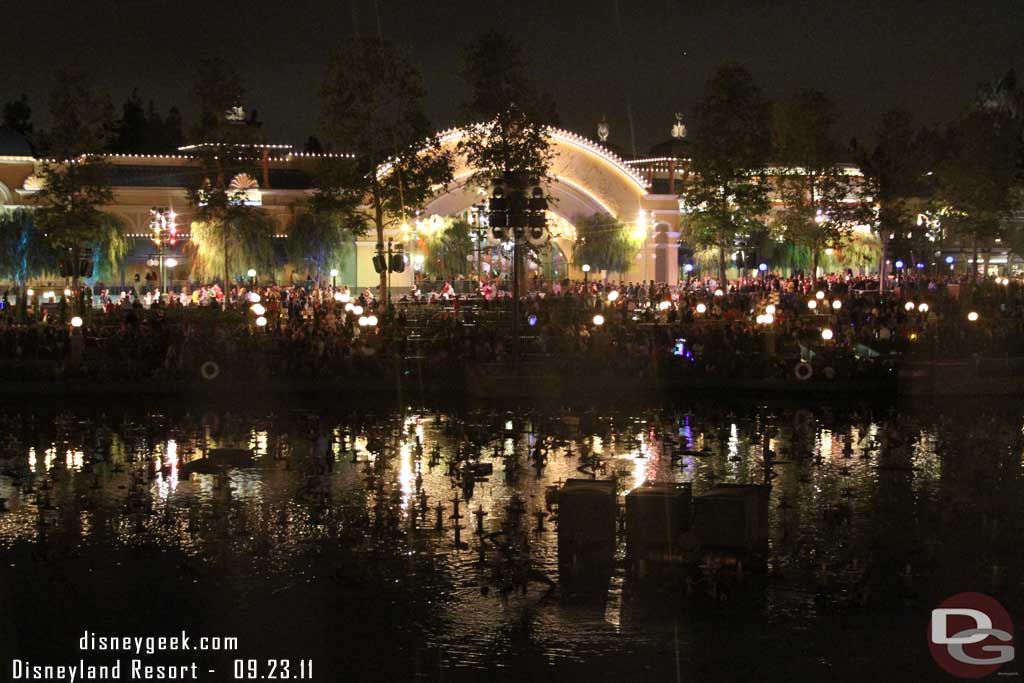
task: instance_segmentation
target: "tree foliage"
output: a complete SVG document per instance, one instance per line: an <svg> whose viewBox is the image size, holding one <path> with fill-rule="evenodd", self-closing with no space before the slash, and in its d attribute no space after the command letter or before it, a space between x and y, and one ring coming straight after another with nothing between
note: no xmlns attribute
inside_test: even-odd
<svg viewBox="0 0 1024 683"><path fill-rule="evenodd" d="M575 224L577 235L571 262L578 267L588 263L593 269L620 273L628 271L632 266L640 245L640 241L632 237L626 225L609 214L596 213L588 217L577 218Z"/></svg>
<svg viewBox="0 0 1024 683"><path fill-rule="evenodd" d="M327 273L333 268L338 268L346 256L353 248L355 233L347 227L340 215L327 211L304 210L295 214L289 227L285 247L289 262L296 271L303 272Z"/></svg>
<svg viewBox="0 0 1024 683"><path fill-rule="evenodd" d="M323 103L322 122L333 146L355 155L353 160L341 159L327 163L318 182L318 205L351 216L360 204L368 207L367 219L375 229L378 245L384 245L385 231L402 223L452 179L451 157L433 136L423 106L424 91L420 74L391 44L374 37L355 37L342 44L333 57L321 93ZM386 273L381 273L380 288L382 300L387 296Z"/></svg>
<svg viewBox="0 0 1024 683"><path fill-rule="evenodd" d="M191 236L188 246L193 257L192 277L207 280L216 278L227 272L229 282L243 275L251 268L262 275L273 273L274 263L273 240L277 225L273 218L264 210L235 203L228 205L214 214L212 221L196 220L191 224Z"/></svg>
<svg viewBox="0 0 1024 683"><path fill-rule="evenodd" d="M259 124L255 116L234 118L235 113L243 113L241 98L245 91L238 73L222 59L205 59L200 62L193 91L199 117L191 130L195 146L191 152L196 158L199 169L188 189L190 201L195 210L190 247L196 256L193 266L193 275L211 278L221 275L226 286L238 275L253 267L267 273L272 267L273 220L262 209L246 204L246 188L232 187L232 180L237 177L257 177L261 151L257 146L261 140Z"/></svg>
<svg viewBox="0 0 1024 683"><path fill-rule="evenodd" d="M110 151L122 153L174 154L183 143L182 122L177 107L171 107L165 118L156 108L152 100L145 104L136 89L123 104L121 117L117 124L116 135L110 145Z"/></svg>
<svg viewBox="0 0 1024 683"><path fill-rule="evenodd" d="M1013 188L1018 172L1018 129L1003 112L989 110L973 110L952 125L947 132L945 157L938 167L937 199L941 207L943 228L973 246L976 265L979 248L988 245L1001 236L1004 220L1013 208ZM977 267L972 270L972 280L976 278Z"/></svg>
<svg viewBox="0 0 1024 683"><path fill-rule="evenodd" d="M461 73L469 91L463 107L468 133L460 142L459 151L475 171L471 180L478 187L489 188L494 179L506 171L523 172L541 182L551 182L549 170L553 157L553 151L546 127L557 123L557 115L552 98L541 91L529 77L527 61L522 46L510 37L498 32L487 32L465 50Z"/></svg>
<svg viewBox="0 0 1024 683"><path fill-rule="evenodd" d="M813 90L801 90L782 108L778 127L777 156L780 166L776 178L783 207L776 218L776 228L784 238L808 249L811 255L810 271L812 279L816 278L820 257L824 249L842 247L852 233L854 227L863 217L858 203L848 201L853 195L853 179L839 163L843 150L837 139L838 109L824 94Z"/></svg>
<svg viewBox="0 0 1024 683"><path fill-rule="evenodd" d="M425 260L425 268L428 273L446 279L451 279L468 272L470 264L469 260L473 253L473 242L471 236L472 226L464 220L456 220L443 228L433 233L426 241L427 254Z"/></svg>
<svg viewBox="0 0 1024 683"><path fill-rule="evenodd" d="M699 247L717 247L719 254L719 276L724 282L726 275L726 254L734 245L736 238L764 229L769 205L766 169L771 147L770 105L748 71L739 65L726 65L718 69L706 82L702 98L696 109L693 128L693 155L690 181L683 186L682 197L687 215L686 226L691 240Z"/></svg>
<svg viewBox="0 0 1024 683"><path fill-rule="evenodd" d="M43 163L38 173L43 185L34 198L38 208L35 214L35 222L53 245L69 250L72 263L78 263L81 250L88 245L99 243L109 236L107 231L112 219L100 209L114 199L109 182L109 167L100 153L106 146L112 131L112 109L109 99L95 92L85 74L72 71L63 71L57 74L57 84L50 97L49 106L51 126L46 135L47 144L56 161Z"/></svg>
<svg viewBox="0 0 1024 683"><path fill-rule="evenodd" d="M22 284L31 279L56 270L56 263L59 252L41 233L36 223L32 210L23 208L0 210L0 278Z"/></svg>

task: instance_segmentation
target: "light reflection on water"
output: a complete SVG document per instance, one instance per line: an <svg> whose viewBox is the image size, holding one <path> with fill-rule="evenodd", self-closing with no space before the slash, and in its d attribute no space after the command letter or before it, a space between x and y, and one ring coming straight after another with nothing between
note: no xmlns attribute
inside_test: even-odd
<svg viewBox="0 0 1024 683"><path fill-rule="evenodd" d="M549 518L536 530L547 486L585 475L599 461L599 476L616 477L621 495L648 480L691 482L696 495L722 482L760 483L765 479L764 442L772 453L769 576L754 580L728 609L740 610L739 629L778 623L790 634L862 602L886 610L916 609L959 590L981 590L1020 605L1019 503L1022 487L1021 417L968 407L911 411L765 408L752 404L738 408L714 406L584 415L579 433L563 435L560 421L540 413L406 411L340 415L313 413L120 416L116 419L60 414L50 422L8 411L0 454L0 495L10 510L0 514L0 555L26 542L60 553L71 547L157 548L183 556L187 570L231 578L232 589L257 596L324 581L333 574L367 582L394 581L423 623L422 647L438 651L445 667L511 666L526 653L548 663L589 661L596 656L635 656L668 648L684 659L704 656L700 623L683 619L723 608L686 605L676 592L655 609L633 594L622 567L613 575L608 593L596 602L566 602L536 579L521 592L490 549L481 563L475 513L482 513L487 533L513 527L514 566L557 580L557 524ZM250 448L254 465L217 474L187 474L189 463L220 446ZM494 473L469 487L454 484L448 463L457 453L479 451ZM510 505L516 495L525 502L526 513L515 527ZM547 447L546 466L535 468L529 453ZM328 438L329 460L318 456L317 438ZM673 467L672 448L692 449ZM441 505L443 531L436 533L437 504Z"/></svg>

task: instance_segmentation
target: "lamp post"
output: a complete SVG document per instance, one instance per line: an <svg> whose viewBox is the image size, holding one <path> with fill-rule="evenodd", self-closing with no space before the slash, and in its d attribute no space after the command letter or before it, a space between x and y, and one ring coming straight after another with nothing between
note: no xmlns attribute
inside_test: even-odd
<svg viewBox="0 0 1024 683"><path fill-rule="evenodd" d="M335 268L330 269L330 273L332 280L332 289L336 289L336 279L338 274L338 270Z"/></svg>
<svg viewBox="0 0 1024 683"><path fill-rule="evenodd" d="M589 273L591 269L590 264L583 264L581 268L584 274L584 279L585 285L588 281Z"/></svg>
<svg viewBox="0 0 1024 683"><path fill-rule="evenodd" d="M159 261L159 287L162 294L166 289L166 271L165 267L166 255L165 248L168 243L173 247L176 243L176 215L174 211L164 207L152 207L150 211L151 216L150 227L153 233L152 239L159 249L158 257Z"/></svg>

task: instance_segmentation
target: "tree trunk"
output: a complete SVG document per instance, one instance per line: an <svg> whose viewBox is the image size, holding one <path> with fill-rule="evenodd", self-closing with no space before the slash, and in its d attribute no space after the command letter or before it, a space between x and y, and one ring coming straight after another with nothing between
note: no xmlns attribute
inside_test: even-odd
<svg viewBox="0 0 1024 683"><path fill-rule="evenodd" d="M972 271L971 276L971 284L974 285L977 281L977 265L979 250L977 237L975 237L973 243Z"/></svg>
<svg viewBox="0 0 1024 683"><path fill-rule="evenodd" d="M725 292L727 282L726 275L726 265L725 252L726 246L723 244L719 244L719 284Z"/></svg>
<svg viewBox="0 0 1024 683"><path fill-rule="evenodd" d="M888 239L882 236L881 243L881 255L879 267L879 292L884 293L885 289L887 274Z"/></svg>
<svg viewBox="0 0 1024 683"><path fill-rule="evenodd" d="M223 310L227 309L229 300L230 282L229 255L229 244L228 233L229 225L226 223L222 223L223 239L223 243L224 275Z"/></svg>
<svg viewBox="0 0 1024 683"><path fill-rule="evenodd" d="M387 257L384 251L384 219L383 210L379 203L375 203L375 219L377 239L377 253L384 255L385 261L384 266L379 275L380 280L379 285L381 308L382 311L389 307L388 274L388 268Z"/></svg>

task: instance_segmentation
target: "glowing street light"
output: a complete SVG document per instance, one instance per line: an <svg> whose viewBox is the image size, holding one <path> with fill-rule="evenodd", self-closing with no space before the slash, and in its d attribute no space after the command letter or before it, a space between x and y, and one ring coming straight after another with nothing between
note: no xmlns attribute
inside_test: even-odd
<svg viewBox="0 0 1024 683"><path fill-rule="evenodd" d="M330 269L330 273L332 280L332 287L336 287L336 279L339 273L338 269L334 268Z"/></svg>
<svg viewBox="0 0 1024 683"><path fill-rule="evenodd" d="M917 308L919 312L924 313L928 312L930 306L926 303L920 303Z"/></svg>
<svg viewBox="0 0 1024 683"><path fill-rule="evenodd" d="M776 307L772 304L770 304L765 307L765 312L769 315L773 315L776 311Z"/></svg>
<svg viewBox="0 0 1024 683"><path fill-rule="evenodd" d="M378 325L378 319L376 315L371 315L366 318L367 322L367 326L372 327Z"/></svg>
<svg viewBox="0 0 1024 683"><path fill-rule="evenodd" d="M907 301L904 307L906 311L910 311L914 310L915 306L915 304L911 301Z"/></svg>
<svg viewBox="0 0 1024 683"><path fill-rule="evenodd" d="M819 301L824 299L825 295L826 294L822 291L820 290L816 292L815 297Z"/></svg>
<svg viewBox="0 0 1024 683"><path fill-rule="evenodd" d="M812 299L807 302L807 307L812 310L816 309L817 308L817 304L816 300Z"/></svg>
<svg viewBox="0 0 1024 683"><path fill-rule="evenodd" d="M832 302L832 308L835 310L840 310L842 307L842 303L841 301L837 299Z"/></svg>
<svg viewBox="0 0 1024 683"><path fill-rule="evenodd" d="M256 303L251 306L251 311L258 316L263 316L266 312L265 308L261 303Z"/></svg>
<svg viewBox="0 0 1024 683"><path fill-rule="evenodd" d="M165 267L170 268L174 268L178 265L178 261L174 258L170 257L165 259L164 264L165 262Z"/></svg>
<svg viewBox="0 0 1024 683"><path fill-rule="evenodd" d="M617 290L613 290L608 293L607 298L609 302L615 302L619 297L619 293Z"/></svg>
<svg viewBox="0 0 1024 683"><path fill-rule="evenodd" d="M823 340L828 341L832 340L834 335L832 329L826 328L821 330L821 336Z"/></svg>
<svg viewBox="0 0 1024 683"><path fill-rule="evenodd" d="M250 268L249 270L248 268L247 274L249 278L255 278L257 273L255 269Z"/></svg>
<svg viewBox="0 0 1024 683"><path fill-rule="evenodd" d="M967 314L967 319L972 322L976 322L979 318L979 314L974 311L972 311Z"/></svg>
<svg viewBox="0 0 1024 683"><path fill-rule="evenodd" d="M254 292L250 292L247 296L248 300L252 303L258 303L261 301L261 297L258 293Z"/></svg>
<svg viewBox="0 0 1024 683"><path fill-rule="evenodd" d="M255 322L258 327L262 327L266 326L267 322L267 321L266 317L262 316L257 317Z"/></svg>
<svg viewBox="0 0 1024 683"><path fill-rule="evenodd" d="M602 326L605 321L604 317L600 314L596 314L593 318L593 324L596 326Z"/></svg>
<svg viewBox="0 0 1024 683"><path fill-rule="evenodd" d="M696 311L698 314L702 314L706 313L707 309L707 308L706 304L702 303L698 303L696 306Z"/></svg>
<svg viewBox="0 0 1024 683"><path fill-rule="evenodd" d="M669 309L672 305L670 301L661 301L659 304L659 310L665 311Z"/></svg>
<svg viewBox="0 0 1024 683"><path fill-rule="evenodd" d="M71 326L76 329L82 327L83 323L83 319L79 316L73 316L70 322Z"/></svg>
<svg viewBox="0 0 1024 683"><path fill-rule="evenodd" d="M717 297L722 297L724 296L724 292L721 288L717 288L714 292L714 296Z"/></svg>
<svg viewBox="0 0 1024 683"><path fill-rule="evenodd" d="M364 311L363 307L359 305L355 305L352 309L352 313L357 316L362 316L362 315Z"/></svg>
<svg viewBox="0 0 1024 683"><path fill-rule="evenodd" d="M344 294L340 292L335 292L333 296L334 300L339 303L343 301Z"/></svg>

